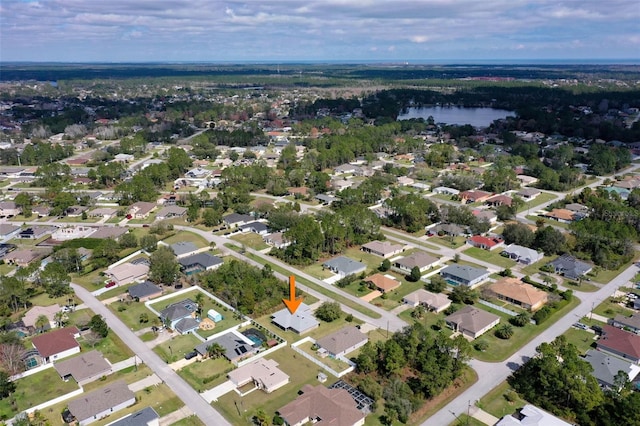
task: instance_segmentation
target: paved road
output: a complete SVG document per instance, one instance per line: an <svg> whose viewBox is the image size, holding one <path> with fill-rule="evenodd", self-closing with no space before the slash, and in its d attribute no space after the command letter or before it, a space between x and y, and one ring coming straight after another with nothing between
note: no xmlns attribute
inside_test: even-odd
<svg viewBox="0 0 640 426"><path fill-rule="evenodd" d="M629 282L638 272L638 267L632 265L624 271L613 280L595 293L574 292L582 302L575 308L524 346L504 362L498 363L490 363L473 360L469 363L477 373L479 378L477 382L423 423L425 426L450 424L454 420L453 415L466 414L469 404L473 405L478 400L502 382L514 371L535 354L535 350L542 342L550 342L570 328L573 323L588 315L592 308L608 298L615 290Z"/></svg>
<svg viewBox="0 0 640 426"><path fill-rule="evenodd" d="M142 359L163 382L167 384L192 412L207 425L216 426L232 426L229 422L200 396L192 387L179 376L120 320L89 292L81 286L72 283L71 285L78 297L90 308L105 319L108 325L138 357Z"/></svg>

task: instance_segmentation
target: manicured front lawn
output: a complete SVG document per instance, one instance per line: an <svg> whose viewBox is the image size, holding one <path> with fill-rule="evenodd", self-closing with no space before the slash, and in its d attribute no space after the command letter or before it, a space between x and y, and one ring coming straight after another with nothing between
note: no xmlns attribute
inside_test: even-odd
<svg viewBox="0 0 640 426"><path fill-rule="evenodd" d="M506 257L504 257L499 254L501 250L500 248L493 251L485 250L476 247L472 247L461 252L472 257L492 264L504 268L511 268L515 266L516 262Z"/></svg>
<svg viewBox="0 0 640 426"><path fill-rule="evenodd" d="M229 392L212 405L222 413L233 425L252 424L252 418L258 410L263 409L271 419L277 410L296 398L300 389L306 384L319 385L317 374L322 371L320 367L295 352L289 347L284 347L266 357L276 361L280 369L290 377L290 382L274 392L268 394L259 390L254 391L243 397L234 392ZM329 374L329 381L321 386L326 386L337 380Z"/></svg>
<svg viewBox="0 0 640 426"><path fill-rule="evenodd" d="M128 384L132 384L153 374L153 372L150 368L143 364L139 364L138 366L132 366L108 375L103 378L87 384L83 386L84 392L89 392L121 379L124 380Z"/></svg>
<svg viewBox="0 0 640 426"><path fill-rule="evenodd" d="M325 280L323 279L329 278L335 274L328 269L326 269L319 263L315 263L306 267L302 271L318 279Z"/></svg>
<svg viewBox="0 0 640 426"><path fill-rule="evenodd" d="M536 207L544 203L558 198L556 195L549 193L545 192L541 192L538 196L536 196L533 200L524 202L522 206L518 209L518 213L522 212L526 210L532 210Z"/></svg>
<svg viewBox="0 0 640 426"><path fill-rule="evenodd" d="M577 348L579 353L583 355L590 349L594 349L596 345L595 340L596 335L594 333L572 327L563 334L566 338L568 343L573 344Z"/></svg>
<svg viewBox="0 0 640 426"><path fill-rule="evenodd" d="M37 373L20 379L16 381L16 391L7 398L0 398L0 419L8 419L30 407L40 404L54 398L68 393L78 389L78 385L72 380L67 382L63 381L53 367Z"/></svg>
<svg viewBox="0 0 640 426"><path fill-rule="evenodd" d="M467 238L463 236L457 236L453 237L445 236L434 236L429 239L430 242L436 243L446 247L455 248L453 249L463 246L466 242Z"/></svg>
<svg viewBox="0 0 640 426"><path fill-rule="evenodd" d="M129 348L114 332L110 331L107 336L94 346L89 345L83 338L78 339L83 351L98 350L112 363L122 361L131 357L134 355L132 351Z"/></svg>
<svg viewBox="0 0 640 426"><path fill-rule="evenodd" d="M172 426L205 426L205 424L194 415L187 417L176 422L171 425Z"/></svg>
<svg viewBox="0 0 640 426"><path fill-rule="evenodd" d="M593 313L609 318L613 318L619 314L626 316L630 316L634 311L625 307L621 306L617 303L615 303L609 298L593 309Z"/></svg>
<svg viewBox="0 0 640 426"><path fill-rule="evenodd" d="M542 219L546 227L547 226L554 226L563 228L568 229L568 224L557 221L552 219L546 218L542 216L530 215L528 215L525 217L533 222L539 221L537 220Z"/></svg>
<svg viewBox="0 0 640 426"><path fill-rule="evenodd" d="M546 265L558 256L545 256L539 261L527 266L521 268L522 273L531 276L535 274L540 272L540 268Z"/></svg>
<svg viewBox="0 0 640 426"><path fill-rule="evenodd" d="M160 344L154 347L153 351L164 360L169 363L175 362L179 359L183 358L185 354L194 350L195 347L201 343L201 341L191 334L173 336L171 339Z"/></svg>
<svg viewBox="0 0 640 426"><path fill-rule="evenodd" d="M621 266L621 267L615 270L608 270L603 268L599 269L598 273L591 277L592 280L599 283L606 284L608 283L630 266L633 262L633 260Z"/></svg>
<svg viewBox="0 0 640 426"><path fill-rule="evenodd" d="M516 392L512 390L507 381L504 381L480 399L478 406L485 411L499 418L512 414L517 410L523 407L527 402L518 396Z"/></svg>

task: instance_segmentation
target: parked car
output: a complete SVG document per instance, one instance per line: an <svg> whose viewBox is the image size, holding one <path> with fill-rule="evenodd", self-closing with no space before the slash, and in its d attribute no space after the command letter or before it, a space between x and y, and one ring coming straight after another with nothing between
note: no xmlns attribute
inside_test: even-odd
<svg viewBox="0 0 640 426"><path fill-rule="evenodd" d="M187 360L189 360L197 356L199 354L195 351L194 351L187 353L184 358Z"/></svg>
<svg viewBox="0 0 640 426"><path fill-rule="evenodd" d="M579 323L574 323L573 326L579 329L586 330L590 329L589 328L587 325L577 322Z"/></svg>
<svg viewBox="0 0 640 426"><path fill-rule="evenodd" d="M108 282L105 286L106 288L110 288L116 286L116 283L113 281Z"/></svg>

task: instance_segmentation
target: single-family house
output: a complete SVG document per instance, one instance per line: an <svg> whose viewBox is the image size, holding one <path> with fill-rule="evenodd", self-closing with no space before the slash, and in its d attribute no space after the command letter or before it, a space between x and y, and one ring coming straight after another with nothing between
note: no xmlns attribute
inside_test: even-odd
<svg viewBox="0 0 640 426"><path fill-rule="evenodd" d="M640 335L629 332L607 324L607 325L602 326L602 334L600 338L597 342L597 349L603 351L607 352L622 358L627 359L637 364L640 363Z"/></svg>
<svg viewBox="0 0 640 426"><path fill-rule="evenodd" d="M488 237L480 235L475 235L467 239L467 244L471 245L474 247L480 248L484 250L492 250L496 248L500 247L504 245L504 241L501 237L493 236Z"/></svg>
<svg viewBox="0 0 640 426"><path fill-rule="evenodd" d="M548 264L548 265L552 267L555 273L566 277L573 280L578 280L591 271L592 267L589 263L583 262L568 254L563 254L563 255Z"/></svg>
<svg viewBox="0 0 640 426"><path fill-rule="evenodd" d="M485 191L477 190L467 190L469 191L464 191L459 194L460 199L462 202L467 204L472 203L484 202L492 196L493 194Z"/></svg>
<svg viewBox="0 0 640 426"><path fill-rule="evenodd" d="M36 240L41 238L48 234L50 234L59 228L52 226L31 226L26 228L19 232L18 238L27 239L34 239Z"/></svg>
<svg viewBox="0 0 640 426"><path fill-rule="evenodd" d="M313 197L324 205L331 205L334 201L338 200L338 198L330 195L324 194L318 194Z"/></svg>
<svg viewBox="0 0 640 426"><path fill-rule="evenodd" d="M96 227L91 227L78 225L76 226L68 226L59 228L51 234L51 239L58 241L63 241L81 238L86 238L92 235L96 231Z"/></svg>
<svg viewBox="0 0 640 426"><path fill-rule="evenodd" d="M141 283L133 285L127 289L129 296L133 299L140 302L144 302L159 296L162 295L162 289L155 284L147 280Z"/></svg>
<svg viewBox="0 0 640 426"><path fill-rule="evenodd" d="M319 323L313 315L313 312L308 305L302 302L293 315L287 308L283 309L274 313L271 318L273 323L285 331L291 330L298 334L304 334L318 327Z"/></svg>
<svg viewBox="0 0 640 426"><path fill-rule="evenodd" d="M557 221L561 223L572 223L575 219L576 213L566 209L560 209L554 208L549 212L545 212L540 215Z"/></svg>
<svg viewBox="0 0 640 426"><path fill-rule="evenodd" d="M447 195L452 196L460 194L460 191L456 189L442 186L434 188L433 188L432 192L436 194Z"/></svg>
<svg viewBox="0 0 640 426"><path fill-rule="evenodd" d="M535 188L527 187L520 189L516 194L516 195L523 199L525 201L530 201L534 199L539 195L541 194L541 191Z"/></svg>
<svg viewBox="0 0 640 426"><path fill-rule="evenodd" d="M376 240L365 244L361 247L361 251L379 256L385 258L391 257L400 253L404 250L404 246L399 244L395 244L385 241L381 242L381 241Z"/></svg>
<svg viewBox="0 0 640 426"><path fill-rule="evenodd" d="M109 207L100 207L92 210L88 212L88 217L93 218L99 217L104 218L109 218L117 214L117 209Z"/></svg>
<svg viewBox="0 0 640 426"><path fill-rule="evenodd" d="M17 245L13 244L10 244L0 243L0 259L4 258L7 254L17 249Z"/></svg>
<svg viewBox="0 0 640 426"><path fill-rule="evenodd" d="M62 379L66 381L72 378L80 385L89 383L112 373L112 365L106 360L101 352L94 350L93 351L85 352L75 357L55 362L54 367Z"/></svg>
<svg viewBox="0 0 640 426"><path fill-rule="evenodd" d="M118 285L123 285L138 281L144 280L149 272L149 265L143 263L137 264L130 262L126 262L105 270L104 274L109 280L114 282Z"/></svg>
<svg viewBox="0 0 640 426"><path fill-rule="evenodd" d="M262 222L254 221L240 226L240 230L243 232L250 232L255 233L259 235L265 235L269 233L268 225Z"/></svg>
<svg viewBox="0 0 640 426"><path fill-rule="evenodd" d="M76 340L80 335L78 328L73 326L47 332L33 337L32 342L33 347L38 351L44 363L54 362L59 359L73 355L80 352L80 346Z"/></svg>
<svg viewBox="0 0 640 426"><path fill-rule="evenodd" d="M49 216L51 211L51 206L40 205L38 206L33 207L32 212L35 214L40 218Z"/></svg>
<svg viewBox="0 0 640 426"><path fill-rule="evenodd" d="M528 185L532 185L538 182L538 179L532 176L525 175L523 174L519 174L515 176L520 182L520 184L524 186Z"/></svg>
<svg viewBox="0 0 640 426"><path fill-rule="evenodd" d="M354 174L359 167L358 166L346 163L335 167L334 170L334 174Z"/></svg>
<svg viewBox="0 0 640 426"><path fill-rule="evenodd" d="M284 238L284 232L275 232L263 236L263 241L267 244L276 248L280 249L288 246L292 243Z"/></svg>
<svg viewBox="0 0 640 426"><path fill-rule="evenodd" d="M22 212L22 209L16 205L15 201L0 201L0 217L4 218L11 217L18 215Z"/></svg>
<svg viewBox="0 0 640 426"><path fill-rule="evenodd" d="M235 387L239 388L249 383L253 383L256 388L262 390L267 393L270 393L289 383L289 376L278 368L278 363L270 359L259 358L259 359L244 365L228 373L228 377Z"/></svg>
<svg viewBox="0 0 640 426"><path fill-rule="evenodd" d="M542 259L544 255L542 253L530 248L518 245L512 243L504 248L501 254L507 257L520 263L528 265L536 262Z"/></svg>
<svg viewBox="0 0 640 426"><path fill-rule="evenodd" d="M421 273L426 271L438 265L441 260L422 251L417 251L409 255L396 259L392 263L392 268L393 268L403 273L410 273L414 267L418 267Z"/></svg>
<svg viewBox="0 0 640 426"><path fill-rule="evenodd" d="M119 237L127 233L130 230L126 227L112 226L99 226L96 230L91 236L91 238L101 238L99 239L109 238L113 239L117 241Z"/></svg>
<svg viewBox="0 0 640 426"><path fill-rule="evenodd" d="M148 218L152 210L156 208L157 205L155 203L139 201L131 205L128 210L128 215L135 219L144 219Z"/></svg>
<svg viewBox="0 0 640 426"><path fill-rule="evenodd" d="M107 426L159 426L160 422L159 421L160 417L156 411L151 407L146 407L141 410L137 411L108 424Z"/></svg>
<svg viewBox="0 0 640 426"><path fill-rule="evenodd" d="M223 259L208 252L202 252L183 257L178 260L181 269L186 276L205 271L214 270L220 267L223 263Z"/></svg>
<svg viewBox="0 0 640 426"><path fill-rule="evenodd" d="M301 186L303 187L291 187L287 188L288 194L289 195L305 197L309 194L309 188L305 186Z"/></svg>
<svg viewBox="0 0 640 426"><path fill-rule="evenodd" d="M26 267L30 264L39 260L45 257L47 253L43 250L27 249L22 249L13 251L5 255L3 259L7 264L14 265L22 267Z"/></svg>
<svg viewBox="0 0 640 426"><path fill-rule="evenodd" d="M68 207L65 211L65 215L72 218L75 217L81 217L83 213L87 211L88 207L86 206L75 205Z"/></svg>
<svg viewBox="0 0 640 426"><path fill-rule="evenodd" d="M119 153L114 156L113 162L129 163L135 159L134 155L122 153Z"/></svg>
<svg viewBox="0 0 640 426"><path fill-rule="evenodd" d="M437 224L428 228L427 231L427 236L441 236L445 235L450 236L459 236L465 234L465 230L460 226L456 224L444 224L440 223L442 224Z"/></svg>
<svg viewBox="0 0 640 426"><path fill-rule="evenodd" d="M254 217L244 214L232 213L223 217L223 222L227 228L235 228L246 224L254 221Z"/></svg>
<svg viewBox="0 0 640 426"><path fill-rule="evenodd" d="M414 307L423 306L428 310L438 313L447 309L452 303L448 296L440 293L433 293L423 289L419 289L407 295L403 298L403 302Z"/></svg>
<svg viewBox="0 0 640 426"><path fill-rule="evenodd" d="M613 319L608 322L615 327L628 329L640 335L640 313L635 313L629 317L620 314L616 315Z"/></svg>
<svg viewBox="0 0 640 426"><path fill-rule="evenodd" d="M197 303L187 298L178 302L172 303L160 312L160 319L168 328L175 329L177 324L185 319L195 319L198 307Z"/></svg>
<svg viewBox="0 0 640 426"><path fill-rule="evenodd" d="M216 343L223 347L225 351L223 355L224 357L234 364L241 360L249 357L258 351L259 345L255 344L242 334L232 330L217 337L208 340L196 346L195 351L205 358L208 354L208 347Z"/></svg>
<svg viewBox="0 0 640 426"><path fill-rule="evenodd" d="M330 356L335 358L343 356L359 348L368 342L368 336L360 331L356 326L347 326L339 330L317 340L316 344L320 347L319 351L323 351Z"/></svg>
<svg viewBox="0 0 640 426"><path fill-rule="evenodd" d="M478 337L497 325L500 321L500 317L496 315L469 305L467 305L445 318L446 324L456 332L459 332L473 339Z"/></svg>
<svg viewBox="0 0 640 426"><path fill-rule="evenodd" d="M79 398L73 400L68 403L68 409L71 414L77 421L79 426L83 426L97 421L129 406L133 405L136 401L135 395L129 388L127 384L124 380L119 380L103 387L87 393L82 394Z"/></svg>
<svg viewBox="0 0 640 426"><path fill-rule="evenodd" d="M166 206L162 208L158 211L156 215L156 219L161 220L173 218L179 218L184 216L187 212L187 208L174 205L169 205L171 206Z"/></svg>
<svg viewBox="0 0 640 426"><path fill-rule="evenodd" d="M310 422L316 422L321 419L319 424L346 426L364 426L365 414L356 408L356 404L349 392L343 389L330 389L326 388L321 385L314 386L307 384L301 390L302 394L298 396L295 400L278 409L277 412L285 421L288 426L301 426Z"/></svg>
<svg viewBox="0 0 640 426"><path fill-rule="evenodd" d="M476 209L472 211L472 213L479 221L485 221L490 224L495 224L497 221L497 217L496 213L492 210L486 209Z"/></svg>
<svg viewBox="0 0 640 426"><path fill-rule="evenodd" d="M640 366L601 351L589 349L583 358L592 366L593 370L592 374L602 386L616 390L616 377L620 371L624 372L628 377L629 382L634 382L640 373Z"/></svg>
<svg viewBox="0 0 640 426"><path fill-rule="evenodd" d="M56 327L55 314L61 311L61 307L57 303L52 305L44 307L42 306L34 306L26 312L22 320L22 321L26 327L31 327L36 328L36 322L40 316L45 316L49 322L45 328L45 329L54 328Z"/></svg>
<svg viewBox="0 0 640 426"><path fill-rule="evenodd" d="M487 291L490 295L521 307L532 312L538 310L548 302L548 293L538 289L527 283L523 283L519 278L503 277L492 284L488 287Z"/></svg>
<svg viewBox="0 0 640 426"><path fill-rule="evenodd" d="M460 285L464 285L472 288L476 287L489 278L490 273L487 269L478 268L466 265L454 264L446 267L438 273L451 285L455 286Z"/></svg>
<svg viewBox="0 0 640 426"><path fill-rule="evenodd" d="M194 243L185 241L181 241L170 245L169 247L177 258L179 259L186 256L190 255L198 250L198 247Z"/></svg>
<svg viewBox="0 0 640 426"><path fill-rule="evenodd" d="M390 276L386 276L378 273L368 277L363 281L373 284L374 287L383 293L386 293L396 289L401 285L401 282L397 280Z"/></svg>
<svg viewBox="0 0 640 426"><path fill-rule="evenodd" d="M490 206L496 207L501 206L511 206L512 202L513 202L513 198L503 194L498 194L493 196L486 199L485 203Z"/></svg>
<svg viewBox="0 0 640 426"><path fill-rule="evenodd" d="M6 223L2 223L4 224L0 224L0 238L5 239L12 238L16 236L20 230L20 226L15 225Z"/></svg>
<svg viewBox="0 0 640 426"><path fill-rule="evenodd" d="M366 270L366 264L356 261L345 256L340 256L335 258L328 260L323 263L323 267L328 269L337 274L341 277L345 277L363 272Z"/></svg>
<svg viewBox="0 0 640 426"><path fill-rule="evenodd" d="M528 404L512 415L505 416L494 426L571 426L573 425L533 405Z"/></svg>
<svg viewBox="0 0 640 426"><path fill-rule="evenodd" d="M564 206L565 209L575 213L581 216L585 216L589 211L589 209L587 206L577 203L569 203Z"/></svg>

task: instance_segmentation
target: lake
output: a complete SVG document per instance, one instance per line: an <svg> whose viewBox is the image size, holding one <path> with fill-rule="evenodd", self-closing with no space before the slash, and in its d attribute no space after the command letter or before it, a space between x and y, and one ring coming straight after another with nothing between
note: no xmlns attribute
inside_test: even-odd
<svg viewBox="0 0 640 426"><path fill-rule="evenodd" d="M475 127L488 127L495 119L502 119L511 116L515 116L514 112L506 110L490 108L483 108L447 107L437 106L435 107L423 107L417 108L415 107L407 108L406 112L402 113L398 116L398 120L405 120L415 118L423 118L427 120L429 116L433 116L436 123L444 123L454 125L462 125L469 124Z"/></svg>

